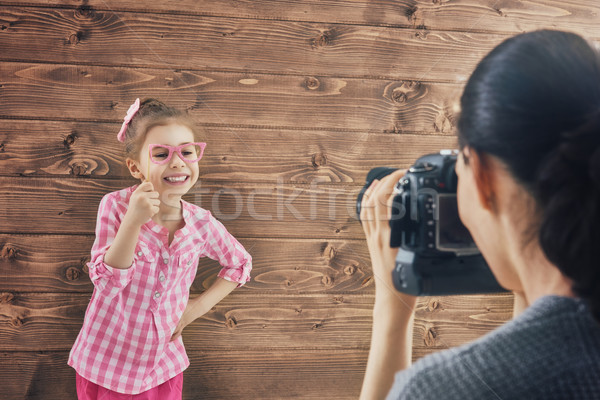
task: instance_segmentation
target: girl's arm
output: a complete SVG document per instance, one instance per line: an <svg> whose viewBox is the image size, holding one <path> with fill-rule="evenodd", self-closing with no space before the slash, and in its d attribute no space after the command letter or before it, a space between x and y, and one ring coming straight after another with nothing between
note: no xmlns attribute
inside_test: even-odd
<svg viewBox="0 0 600 400"><path fill-rule="evenodd" d="M367 240L372 266L376 290L375 295L371 344L366 371L361 392L360 399L365 400L384 399L392 386L395 373L410 366L412 353L412 320L416 297L404 294L395 290L392 279L392 271L395 265L397 250L389 247L391 231L388 222L391 215L391 203L393 186L406 172L399 170L387 176L380 181L374 181L366 192L362 202L361 219Z"/></svg>
<svg viewBox="0 0 600 400"><path fill-rule="evenodd" d="M181 333L184 327L202 316L218 303L239 285L237 282L232 282L221 278L217 278L213 285L199 296L189 300L185 310L175 330L172 335L171 340L175 340Z"/></svg>
<svg viewBox="0 0 600 400"><path fill-rule="evenodd" d="M138 239L141 227L145 223L155 214L157 213L160 205L159 194L153 190L153 185L149 182L144 182L132 193L127 211L118 229L116 236L104 256L104 262L111 267L121 269L127 269L132 265L135 249Z"/></svg>

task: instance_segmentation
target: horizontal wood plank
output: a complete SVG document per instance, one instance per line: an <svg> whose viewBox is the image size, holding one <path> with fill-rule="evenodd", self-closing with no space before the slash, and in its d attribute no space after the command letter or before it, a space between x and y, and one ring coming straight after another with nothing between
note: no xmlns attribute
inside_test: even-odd
<svg viewBox="0 0 600 400"><path fill-rule="evenodd" d="M364 239L363 231L356 217L356 200L360 187L346 187L316 183L301 185L233 183L224 185L199 181L183 199L210 210L214 216L223 221L228 230L236 237ZM64 179L24 177L0 177L0 229L0 233L27 233L92 234L95 230L97 209L101 199L105 194L137 183L132 180L119 180L82 178Z"/></svg>
<svg viewBox="0 0 600 400"><path fill-rule="evenodd" d="M253 257L252 280L244 286L244 290L254 293L330 293L334 294L355 293L373 293L372 274L367 247L365 241L351 241L303 239L274 239L238 238ZM90 258L90 250L94 239L93 235L11 235L0 235L0 291L47 292L92 293L93 285L89 279L87 264ZM200 293L211 285L220 269L220 264L208 258L202 258L199 263L197 276L192 288L192 293Z"/></svg>
<svg viewBox="0 0 600 400"><path fill-rule="evenodd" d="M85 13L72 9L7 7L0 9L0 17L5 27L0 33L3 39L0 43L0 60L64 63L160 68L181 68L193 70L227 70L311 75L374 77L436 81L455 81L464 79L486 53L508 36L504 34L489 33L432 31L425 29L394 29L372 26L206 17L180 15L101 11Z"/></svg>
<svg viewBox="0 0 600 400"><path fill-rule="evenodd" d="M205 315L185 328L183 338L187 348L191 350L212 349L243 351L250 349L346 349L350 348L365 349L369 348L372 317L373 295L332 295L323 294L305 295L256 295L244 290L239 290L230 295ZM25 293L2 292L0 296L0 351L47 351L66 350L71 347L81 327L90 296L84 294ZM415 323L413 333L413 357L418 358L430 353L469 342L483 335L511 318L512 308L512 294L420 298L415 314Z"/></svg>
<svg viewBox="0 0 600 400"><path fill-rule="evenodd" d="M456 148L456 138L448 135L430 135L355 133L332 131L303 131L279 129L262 129L210 126L204 128L207 146L201 165L202 181L225 181L305 183L317 182L348 183L362 185L369 169L384 165L407 168L421 155L438 151L443 148ZM125 164L121 143L115 139L121 124L82 122L56 121L3 120L0 126L0 175L54 176L99 176L124 178L130 176Z"/></svg>
<svg viewBox="0 0 600 400"><path fill-rule="evenodd" d="M415 321L413 332L412 359L416 360L428 354L438 351L444 350L470 342L482 336L511 319L513 315L513 293L502 293L501 294L456 296L436 296L419 298L415 311Z"/></svg>
<svg viewBox="0 0 600 400"><path fill-rule="evenodd" d="M184 373L183 400L210 399L322 399L325 392L328 399L356 399L359 393L366 364L367 350L282 350L272 352L240 350L236 351L187 351L191 365ZM0 362L5 368L0 369L0 380L4 383L1 392L4 399L52 400L75 400L75 371L67 365L68 352L0 352ZM310 382L310 385L298 385L298 382Z"/></svg>
<svg viewBox="0 0 600 400"><path fill-rule="evenodd" d="M412 81L395 81L363 79L211 72L203 73L178 70L167 70L3 62L0 66L0 117L21 118L95 120L121 122L128 108L135 98L156 97L175 107L189 111L200 123L233 126L266 127L298 129L341 130L353 137L352 132L434 133L453 134L456 107L463 85Z"/></svg>
<svg viewBox="0 0 600 400"><path fill-rule="evenodd" d="M382 0L375 2L367 0L356 0L351 2L310 0L288 0L283 7L280 0L204 0L201 5L193 0L183 0L176 2L156 2L142 5L134 0L90 0L83 3L79 0L9 0L1 4L18 6L33 5L44 7L52 6L76 8L84 15L99 11L112 12L120 16L123 11L130 12L206 16L214 16L250 19L313 22L329 24L353 24L398 27L424 27L437 30L486 31L513 33L545 28L552 28L578 32L600 38L600 28L597 22L600 11L599 5L586 0L533 0L525 2L514 0L499 2L495 0L482 0L475 2L467 0L432 1L428 0Z"/></svg>

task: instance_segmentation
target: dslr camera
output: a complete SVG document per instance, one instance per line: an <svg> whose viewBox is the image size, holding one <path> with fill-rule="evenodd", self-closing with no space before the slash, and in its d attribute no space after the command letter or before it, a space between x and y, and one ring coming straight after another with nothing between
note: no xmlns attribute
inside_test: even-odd
<svg viewBox="0 0 600 400"><path fill-rule="evenodd" d="M391 218L389 222L391 229L390 246L398 249L395 265L392 275L395 288L401 292L417 296L489 293L505 291L496 280L468 231L459 218L456 196L457 183L458 179L455 170L455 166L458 154L458 150L443 150L438 153L422 156L408 170L395 186ZM381 179L398 169L385 167L371 169L367 176L366 183L357 198L356 210L359 220L362 200L365 192L375 179Z"/></svg>

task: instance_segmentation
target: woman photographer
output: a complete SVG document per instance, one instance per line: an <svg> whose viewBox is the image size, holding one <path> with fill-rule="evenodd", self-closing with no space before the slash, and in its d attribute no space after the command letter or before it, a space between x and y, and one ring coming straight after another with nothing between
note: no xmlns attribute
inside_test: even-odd
<svg viewBox="0 0 600 400"><path fill-rule="evenodd" d="M456 167L459 178L457 196L460 216L500 284L515 294L515 319L473 343L424 357L410 367L412 326L411 321L416 298L395 291L391 278L396 250L389 247L390 230L388 223L392 188L405 171L398 171L372 184L365 194L361 216L371 257L376 286L371 349L361 395L362 399L454 399L600 399L600 261L595 250L600 247L600 52L576 34L546 30L518 35L501 43L481 61L468 81L461 99L461 113L458 124L460 154Z"/></svg>

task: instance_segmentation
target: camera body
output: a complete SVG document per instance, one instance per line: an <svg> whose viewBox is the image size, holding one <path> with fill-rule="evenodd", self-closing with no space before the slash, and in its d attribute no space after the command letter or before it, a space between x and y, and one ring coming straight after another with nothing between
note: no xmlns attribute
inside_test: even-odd
<svg viewBox="0 0 600 400"><path fill-rule="evenodd" d="M414 295L441 295L487 293L505 291L496 280L479 251L469 232L460 220L456 199L457 179L455 168L458 150L443 150L438 153L422 156L408 170L395 186L390 223L391 230L390 247L399 248L393 273L393 281L397 290ZM369 172L365 186L357 198L357 212L359 216L363 194L375 179L380 179L396 170L392 168L378 167Z"/></svg>

